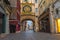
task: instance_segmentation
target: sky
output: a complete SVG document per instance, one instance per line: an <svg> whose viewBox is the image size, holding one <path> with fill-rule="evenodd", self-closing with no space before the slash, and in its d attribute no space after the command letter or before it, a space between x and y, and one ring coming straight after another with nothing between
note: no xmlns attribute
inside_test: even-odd
<svg viewBox="0 0 60 40"><path fill-rule="evenodd" d="M56 8L60 7L60 2L58 2L54 4Z"/></svg>
<svg viewBox="0 0 60 40"><path fill-rule="evenodd" d="M27 21L27 25L28 23L31 27L32 24L32 21Z"/></svg>

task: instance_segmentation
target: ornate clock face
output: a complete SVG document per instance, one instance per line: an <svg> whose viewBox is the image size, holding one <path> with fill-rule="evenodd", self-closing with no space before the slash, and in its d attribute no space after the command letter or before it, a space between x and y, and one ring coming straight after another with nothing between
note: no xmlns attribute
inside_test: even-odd
<svg viewBox="0 0 60 40"><path fill-rule="evenodd" d="M32 9L29 5L25 5L23 8L23 11L26 12L31 12L32 10Z"/></svg>

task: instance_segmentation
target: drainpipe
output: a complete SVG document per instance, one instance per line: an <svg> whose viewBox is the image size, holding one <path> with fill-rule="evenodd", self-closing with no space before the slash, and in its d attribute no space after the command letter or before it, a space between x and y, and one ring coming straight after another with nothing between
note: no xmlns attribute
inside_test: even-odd
<svg viewBox="0 0 60 40"><path fill-rule="evenodd" d="M6 15L6 23L5 34L9 34L9 15L10 14Z"/></svg>

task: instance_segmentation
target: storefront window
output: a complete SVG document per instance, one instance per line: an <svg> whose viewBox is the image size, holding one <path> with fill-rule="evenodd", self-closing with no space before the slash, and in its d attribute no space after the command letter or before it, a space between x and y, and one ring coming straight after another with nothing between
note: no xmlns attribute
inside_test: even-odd
<svg viewBox="0 0 60 40"><path fill-rule="evenodd" d="M57 31L60 32L60 19L57 19Z"/></svg>

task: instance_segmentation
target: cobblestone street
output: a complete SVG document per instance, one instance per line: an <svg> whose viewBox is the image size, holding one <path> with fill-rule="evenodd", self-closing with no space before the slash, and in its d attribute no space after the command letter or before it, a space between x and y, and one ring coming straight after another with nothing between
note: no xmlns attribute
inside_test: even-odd
<svg viewBox="0 0 60 40"><path fill-rule="evenodd" d="M28 31L26 32L22 32L14 34L10 34L7 36L3 38L0 38L0 40L60 40L60 35L59 34L57 35L50 34L46 33L36 32Z"/></svg>

